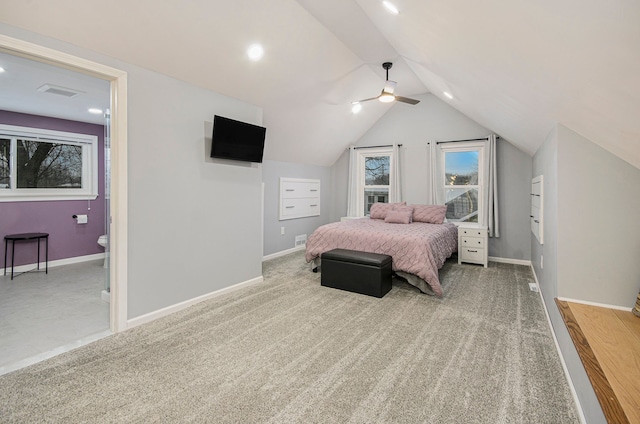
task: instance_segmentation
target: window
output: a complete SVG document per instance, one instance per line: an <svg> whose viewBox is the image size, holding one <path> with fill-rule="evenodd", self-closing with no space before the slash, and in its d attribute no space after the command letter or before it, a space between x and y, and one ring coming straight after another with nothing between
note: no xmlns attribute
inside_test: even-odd
<svg viewBox="0 0 640 424"><path fill-rule="evenodd" d="M97 198L98 141L96 136L4 125L0 125L0 201L68 200L83 199L93 199Z"/></svg>
<svg viewBox="0 0 640 424"><path fill-rule="evenodd" d="M446 219L450 222L482 222L482 208L484 188L484 143L455 143L455 145L442 147L442 155L444 175L444 199L447 206Z"/></svg>
<svg viewBox="0 0 640 424"><path fill-rule="evenodd" d="M393 149L387 148L382 149L363 149L358 152L358 161L359 201L358 210L361 211L363 216L368 216L372 205L377 202L384 203L388 203L391 193L390 179Z"/></svg>

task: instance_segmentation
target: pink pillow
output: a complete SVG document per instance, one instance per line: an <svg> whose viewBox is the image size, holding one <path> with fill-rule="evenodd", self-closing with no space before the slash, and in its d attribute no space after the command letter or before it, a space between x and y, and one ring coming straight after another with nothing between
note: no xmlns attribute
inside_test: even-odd
<svg viewBox="0 0 640 424"><path fill-rule="evenodd" d="M375 203L371 206L370 211L370 219L385 219L388 213L396 206L401 206L406 205L406 202L399 203Z"/></svg>
<svg viewBox="0 0 640 424"><path fill-rule="evenodd" d="M397 207L390 211L389 211L385 219L385 223L407 224L411 223L412 219L412 213L413 209L410 207Z"/></svg>
<svg viewBox="0 0 640 424"><path fill-rule="evenodd" d="M442 224L444 221L447 209L447 205L413 205L413 221L418 222L430 223L437 224Z"/></svg>

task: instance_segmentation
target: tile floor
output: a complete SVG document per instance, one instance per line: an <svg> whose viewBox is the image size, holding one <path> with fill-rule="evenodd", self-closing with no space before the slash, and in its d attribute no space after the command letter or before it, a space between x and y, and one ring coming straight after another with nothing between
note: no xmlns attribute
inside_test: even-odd
<svg viewBox="0 0 640 424"><path fill-rule="evenodd" d="M101 293L104 288L106 275L102 260L98 260L50 268L48 274L41 272L31 272L13 277L0 275L0 375L39 361L109 335L109 304L101 299Z"/></svg>

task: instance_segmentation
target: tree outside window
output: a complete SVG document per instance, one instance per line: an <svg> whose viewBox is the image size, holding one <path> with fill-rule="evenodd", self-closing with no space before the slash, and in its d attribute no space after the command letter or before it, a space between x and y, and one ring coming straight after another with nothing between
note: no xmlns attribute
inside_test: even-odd
<svg viewBox="0 0 640 424"><path fill-rule="evenodd" d="M377 202L384 203L388 203L389 199L390 163L390 155L379 155L377 156L364 156L364 216L369 215L371 206Z"/></svg>
<svg viewBox="0 0 640 424"><path fill-rule="evenodd" d="M95 199L97 195L98 181L98 138L94 135L80 134L6 125L0 125L0 201L74 200L83 199Z"/></svg>
<svg viewBox="0 0 640 424"><path fill-rule="evenodd" d="M10 188L10 154L11 140L4 138L0 138L0 189L6 189Z"/></svg>
<svg viewBox="0 0 640 424"><path fill-rule="evenodd" d="M17 188L58 188L65 189L82 187L82 147L77 145L17 139Z"/></svg>

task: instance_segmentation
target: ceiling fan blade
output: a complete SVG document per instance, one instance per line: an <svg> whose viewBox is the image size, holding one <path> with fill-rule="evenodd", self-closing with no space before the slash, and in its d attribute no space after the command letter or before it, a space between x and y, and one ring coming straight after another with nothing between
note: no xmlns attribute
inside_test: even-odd
<svg viewBox="0 0 640 424"><path fill-rule="evenodd" d="M355 102L352 103L356 104L354 103L360 103L372 100L376 100L381 96L378 96L374 97L361 100L359 100Z"/></svg>
<svg viewBox="0 0 640 424"><path fill-rule="evenodd" d="M383 89L383 92L386 93L393 94L395 89L397 85L397 82L389 80L387 80Z"/></svg>
<svg viewBox="0 0 640 424"><path fill-rule="evenodd" d="M411 104L411 105L415 105L419 103L421 101L413 99L400 96L395 96L395 100L401 102Z"/></svg>

